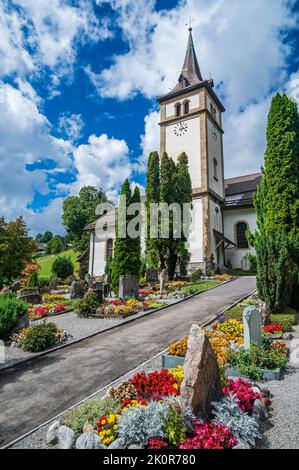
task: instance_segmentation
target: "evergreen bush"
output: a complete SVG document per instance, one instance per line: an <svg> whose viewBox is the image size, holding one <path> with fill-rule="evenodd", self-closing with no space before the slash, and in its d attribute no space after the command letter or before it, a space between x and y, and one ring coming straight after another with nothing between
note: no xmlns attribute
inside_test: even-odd
<svg viewBox="0 0 299 470"><path fill-rule="evenodd" d="M72 275L74 272L74 266L70 258L66 256L58 256L54 261L52 267L52 272L56 277L64 280L68 277Z"/></svg>
<svg viewBox="0 0 299 470"><path fill-rule="evenodd" d="M28 305L27 303L17 299L16 294L9 292L0 294L0 339L8 336L12 333L13 329L17 326L20 319L21 318L26 315L28 309Z"/></svg>

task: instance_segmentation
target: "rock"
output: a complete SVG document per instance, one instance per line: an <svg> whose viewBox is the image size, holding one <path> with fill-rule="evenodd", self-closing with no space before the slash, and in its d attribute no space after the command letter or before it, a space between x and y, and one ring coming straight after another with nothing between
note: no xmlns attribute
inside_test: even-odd
<svg viewBox="0 0 299 470"><path fill-rule="evenodd" d="M69 449L73 448L76 439L75 438L75 434L73 430L68 427L64 425L63 425L59 427L58 432L58 439L59 447L62 449Z"/></svg>
<svg viewBox="0 0 299 470"><path fill-rule="evenodd" d="M261 320L260 311L256 307L252 306L244 309L243 315L244 335L244 348L249 350L252 344L262 345Z"/></svg>
<svg viewBox="0 0 299 470"><path fill-rule="evenodd" d="M265 302L261 301L259 301L259 306L261 317L261 322L263 326L269 325L271 322L271 315L270 308Z"/></svg>
<svg viewBox="0 0 299 470"><path fill-rule="evenodd" d="M287 332L289 333L284 333L283 335L283 339L287 341L289 341L293 339L293 337L292 333L291 333Z"/></svg>
<svg viewBox="0 0 299 470"><path fill-rule="evenodd" d="M266 420L268 417L268 411L266 406L258 399L256 399L254 403L252 414L252 416L259 425L261 423L259 422Z"/></svg>
<svg viewBox="0 0 299 470"><path fill-rule="evenodd" d="M122 439L119 438L115 440L109 445L108 449L124 449L125 447L125 445Z"/></svg>
<svg viewBox="0 0 299 470"><path fill-rule="evenodd" d="M61 425L61 423L59 420L55 420L50 426L47 433L46 438L46 443L49 444L55 444L58 440L58 431Z"/></svg>
<svg viewBox="0 0 299 470"><path fill-rule="evenodd" d="M208 338L202 328L194 324L191 327L188 340L188 344L186 356L183 368L184 372L184 378L181 387L181 396L185 406L191 406L195 414L202 418L208 417L210 414L212 401L219 401L222 394L221 390L219 370L216 357L214 353Z"/></svg>
<svg viewBox="0 0 299 470"><path fill-rule="evenodd" d="M239 438L236 446L232 448L237 450L240 449L251 449L251 447L247 442L242 439Z"/></svg>
<svg viewBox="0 0 299 470"><path fill-rule="evenodd" d="M93 426L89 423L88 423L84 425L82 431L83 429L83 433L91 432L95 432L95 430Z"/></svg>
<svg viewBox="0 0 299 470"><path fill-rule="evenodd" d="M133 444L129 446L128 445L128 449L143 449L143 447L142 447L137 444Z"/></svg>
<svg viewBox="0 0 299 470"><path fill-rule="evenodd" d="M85 289L81 282L77 281L73 281L71 284L70 299L76 299L83 298L85 293Z"/></svg>
<svg viewBox="0 0 299 470"><path fill-rule="evenodd" d="M132 297L136 298L138 297L139 283L138 276L132 275L123 275L119 277L119 297L122 298Z"/></svg>
<svg viewBox="0 0 299 470"><path fill-rule="evenodd" d="M76 442L75 448L78 449L104 449L107 447L102 444L100 439L98 435L94 432L85 432L79 436Z"/></svg>

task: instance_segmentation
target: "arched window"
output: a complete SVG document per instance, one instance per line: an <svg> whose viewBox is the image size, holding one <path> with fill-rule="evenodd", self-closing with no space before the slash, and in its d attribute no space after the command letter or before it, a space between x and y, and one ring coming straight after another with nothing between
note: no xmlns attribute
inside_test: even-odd
<svg viewBox="0 0 299 470"><path fill-rule="evenodd" d="M181 105L182 104L179 103L175 104L175 113L176 117L179 117L181 114Z"/></svg>
<svg viewBox="0 0 299 470"><path fill-rule="evenodd" d="M113 239L109 239L107 240L106 249L106 259L109 260L112 258L113 254Z"/></svg>
<svg viewBox="0 0 299 470"><path fill-rule="evenodd" d="M236 242L237 248L246 249L248 249L248 242L246 236L246 232L248 229L248 224L245 222L238 222L236 225Z"/></svg>
<svg viewBox="0 0 299 470"><path fill-rule="evenodd" d="M184 103L184 113L185 115L189 113L189 102L187 99Z"/></svg>
<svg viewBox="0 0 299 470"><path fill-rule="evenodd" d="M213 160L213 175L215 180L218 181L218 163L215 157Z"/></svg>

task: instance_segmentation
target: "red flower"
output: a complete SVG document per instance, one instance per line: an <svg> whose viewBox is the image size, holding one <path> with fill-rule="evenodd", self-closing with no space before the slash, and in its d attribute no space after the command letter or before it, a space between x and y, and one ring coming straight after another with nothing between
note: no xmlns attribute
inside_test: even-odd
<svg viewBox="0 0 299 470"><path fill-rule="evenodd" d="M244 412L250 413L253 408L254 402L260 395L252 390L250 381L245 380L241 376L235 380L228 380L228 385L223 388L223 393L226 395L230 395L234 394L236 396L240 409Z"/></svg>
<svg viewBox="0 0 299 470"><path fill-rule="evenodd" d="M266 333L279 333L283 331L283 325L279 323L273 323L268 325L267 325L263 327L263 331Z"/></svg>

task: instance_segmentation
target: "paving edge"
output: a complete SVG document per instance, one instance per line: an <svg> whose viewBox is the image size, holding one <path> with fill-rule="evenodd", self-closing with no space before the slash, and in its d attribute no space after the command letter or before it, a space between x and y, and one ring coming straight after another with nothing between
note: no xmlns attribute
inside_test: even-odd
<svg viewBox="0 0 299 470"><path fill-rule="evenodd" d="M157 312L161 311L197 296L221 286L235 281L239 279L239 278L226 281L219 284L211 287L201 292L193 294L182 299L180 299L168 305L162 307L158 309L152 310L145 312L141 315L136 314L136 318L129 318L125 319L120 323L109 327L105 329L91 334L76 340L70 341L45 351L40 352L33 356L22 359L17 362L10 364L5 365L0 367L0 372L6 370L20 366L21 366L25 363L39 359L39 358L65 348L79 343L88 339L107 332L119 327L123 326L125 324L130 323L139 319Z"/></svg>
<svg viewBox="0 0 299 470"><path fill-rule="evenodd" d="M102 387L98 390L94 392L90 395L84 398L70 407L66 409L50 419L34 428L23 435L15 439L4 446L0 448L0 450L7 449L17 443L21 441L27 437L60 417L70 410L91 399L106 389L108 389L121 380L132 375L136 371L140 370L141 367L152 361L168 351L168 347L140 364L128 372L120 376L116 379L110 383ZM216 314L213 318L204 323L199 326L204 327L209 325L215 321L223 314L235 306L240 302L251 296L252 294L256 292L256 288L254 290L235 301L235 302ZM215 286L209 289L209 290L214 288L219 286ZM193 297L194 295L190 296Z"/></svg>

